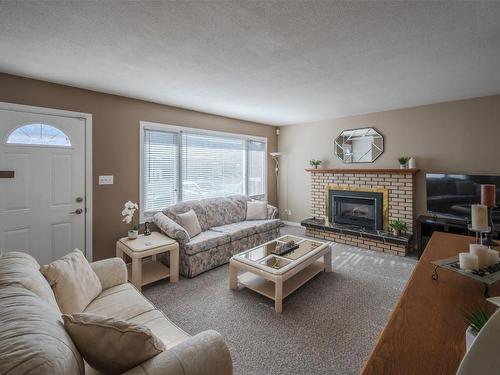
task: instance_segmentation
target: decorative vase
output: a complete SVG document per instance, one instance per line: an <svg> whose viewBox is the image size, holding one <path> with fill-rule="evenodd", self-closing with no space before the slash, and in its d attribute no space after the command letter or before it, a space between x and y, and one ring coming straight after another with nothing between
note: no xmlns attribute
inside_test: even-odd
<svg viewBox="0 0 500 375"><path fill-rule="evenodd" d="M401 230L395 229L393 227L393 234L398 237L401 236Z"/></svg>
<svg viewBox="0 0 500 375"><path fill-rule="evenodd" d="M138 230L129 230L128 233L128 239L132 240L137 239L138 235Z"/></svg>
<svg viewBox="0 0 500 375"><path fill-rule="evenodd" d="M414 157L412 157L409 159L408 166L411 169L415 169L416 167L416 161Z"/></svg>
<svg viewBox="0 0 500 375"><path fill-rule="evenodd" d="M406 164L400 164L400 169L406 169Z"/></svg>
<svg viewBox="0 0 500 375"><path fill-rule="evenodd" d="M465 333L466 343L466 351L468 351L472 345L477 336L477 332L469 325Z"/></svg>

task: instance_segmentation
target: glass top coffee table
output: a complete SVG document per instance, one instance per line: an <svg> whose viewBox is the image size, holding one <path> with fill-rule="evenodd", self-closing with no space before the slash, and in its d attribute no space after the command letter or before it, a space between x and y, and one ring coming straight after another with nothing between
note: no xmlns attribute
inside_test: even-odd
<svg viewBox="0 0 500 375"><path fill-rule="evenodd" d="M285 235L259 246L233 256L230 261L229 269L231 289L237 289L238 283L265 296L275 301L275 312L282 313L282 300L320 272L331 272L331 242L312 240L290 235ZM294 242L296 248L291 251L278 255L282 250L286 250L290 241Z"/></svg>

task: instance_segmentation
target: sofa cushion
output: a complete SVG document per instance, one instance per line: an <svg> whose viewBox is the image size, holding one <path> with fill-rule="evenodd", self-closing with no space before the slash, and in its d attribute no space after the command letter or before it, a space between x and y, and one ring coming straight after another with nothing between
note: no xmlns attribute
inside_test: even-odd
<svg viewBox="0 0 500 375"><path fill-rule="evenodd" d="M110 374L120 374L163 352L166 348L162 341L153 334L150 329L145 326L112 317L82 313L83 314L63 315L64 326L87 362L95 369Z"/></svg>
<svg viewBox="0 0 500 375"><path fill-rule="evenodd" d="M188 233L190 238L194 237L201 233L201 228L196 214L193 209L192 209L185 213L179 214L177 216L179 223Z"/></svg>
<svg viewBox="0 0 500 375"><path fill-rule="evenodd" d="M168 349L185 340L190 336L172 322L160 311L155 309L139 315L129 320L129 321L137 324L141 324L149 328L165 345Z"/></svg>
<svg viewBox="0 0 500 375"><path fill-rule="evenodd" d="M197 236L193 238L186 244L185 249L186 254L192 255L209 250L218 246L226 244L230 242L230 238L229 234L208 230L201 233Z"/></svg>
<svg viewBox="0 0 500 375"><path fill-rule="evenodd" d="M257 229L257 233L263 233L280 227L281 223L282 223L280 219L271 219L267 220L254 220L250 221L250 223L254 223Z"/></svg>
<svg viewBox="0 0 500 375"><path fill-rule="evenodd" d="M34 293L26 289L18 287L0 288L0 374L8 374L12 375L21 374L75 374L82 375L84 371L84 365L81 355L63 326L60 311Z"/></svg>
<svg viewBox="0 0 500 375"><path fill-rule="evenodd" d="M249 201L247 203L246 220L263 220L267 219L268 215L268 211L267 206L268 206L267 201Z"/></svg>
<svg viewBox="0 0 500 375"><path fill-rule="evenodd" d="M142 296L132 284L126 283L108 289L104 291L88 305L84 312L89 313L107 316L112 316L124 320L130 320L139 315L155 309L154 305Z"/></svg>
<svg viewBox="0 0 500 375"><path fill-rule="evenodd" d="M206 212L206 216L208 228L211 228L232 223L243 221L246 217L246 208L247 202L250 198L240 195L226 197L205 199L201 201L204 204Z"/></svg>
<svg viewBox="0 0 500 375"><path fill-rule="evenodd" d="M252 220L235 223L212 228L213 229L210 230L228 234L232 242L252 235L258 233L262 233L279 227L280 223L280 219L275 219L271 220Z"/></svg>
<svg viewBox="0 0 500 375"><path fill-rule="evenodd" d="M44 277L39 271L40 267L36 260L28 254L20 252L9 252L0 255L0 288L11 286L18 286L31 291L44 300L48 302L54 307L59 310L52 288Z"/></svg>
<svg viewBox="0 0 500 375"><path fill-rule="evenodd" d="M206 230L210 228L208 223L207 218L205 207L203 202L199 200L194 200L192 201L180 202L174 205L168 207L163 210L162 213L174 221L178 224L181 225L178 218L178 215L190 211L191 209L195 212L200 225L202 230Z"/></svg>
<svg viewBox="0 0 500 375"><path fill-rule="evenodd" d="M159 337L168 348L177 344L190 336L175 325L160 311L150 302L130 283L126 283L103 291L87 308L84 313L90 313L111 316L138 324L142 324L149 328L155 335Z"/></svg>
<svg viewBox="0 0 500 375"><path fill-rule="evenodd" d="M76 249L74 251L47 265L41 267L40 271L48 281L52 288L60 309L64 314L82 312L94 298L98 296L102 291L102 287L99 278L93 270L83 254L80 250Z"/></svg>

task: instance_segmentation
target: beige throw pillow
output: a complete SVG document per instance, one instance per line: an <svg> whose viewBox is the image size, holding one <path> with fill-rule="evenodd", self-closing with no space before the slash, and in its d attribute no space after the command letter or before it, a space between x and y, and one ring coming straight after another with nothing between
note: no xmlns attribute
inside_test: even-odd
<svg viewBox="0 0 500 375"><path fill-rule="evenodd" d="M182 214L178 214L177 217L179 223L188 233L191 239L202 232L201 227L198 220L197 216L193 209L192 209L187 212Z"/></svg>
<svg viewBox="0 0 500 375"><path fill-rule="evenodd" d="M99 278L93 270L83 254L80 250L76 249L74 251L51 263L40 268L40 271L45 277L51 286L60 309L63 314L82 312L92 300L96 298L102 291L102 287Z"/></svg>
<svg viewBox="0 0 500 375"><path fill-rule="evenodd" d="M262 220L267 219L267 206L268 202L266 201L248 201L247 203L247 207L246 220Z"/></svg>
<svg viewBox="0 0 500 375"><path fill-rule="evenodd" d="M167 349L162 341L153 334L147 327L118 319L92 314L81 313L83 314L63 315L64 326L78 349L87 363L95 369L107 374L117 374L122 373L134 367Z"/></svg>

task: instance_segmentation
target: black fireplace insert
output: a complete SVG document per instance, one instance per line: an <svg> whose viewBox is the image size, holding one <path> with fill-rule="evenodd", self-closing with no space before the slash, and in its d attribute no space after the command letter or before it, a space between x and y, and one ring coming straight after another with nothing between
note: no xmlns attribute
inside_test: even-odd
<svg viewBox="0 0 500 375"><path fill-rule="evenodd" d="M383 230L383 193L379 192L347 191L348 190L329 190L329 213L328 211L329 221L331 222L356 226L367 229L378 230Z"/></svg>

